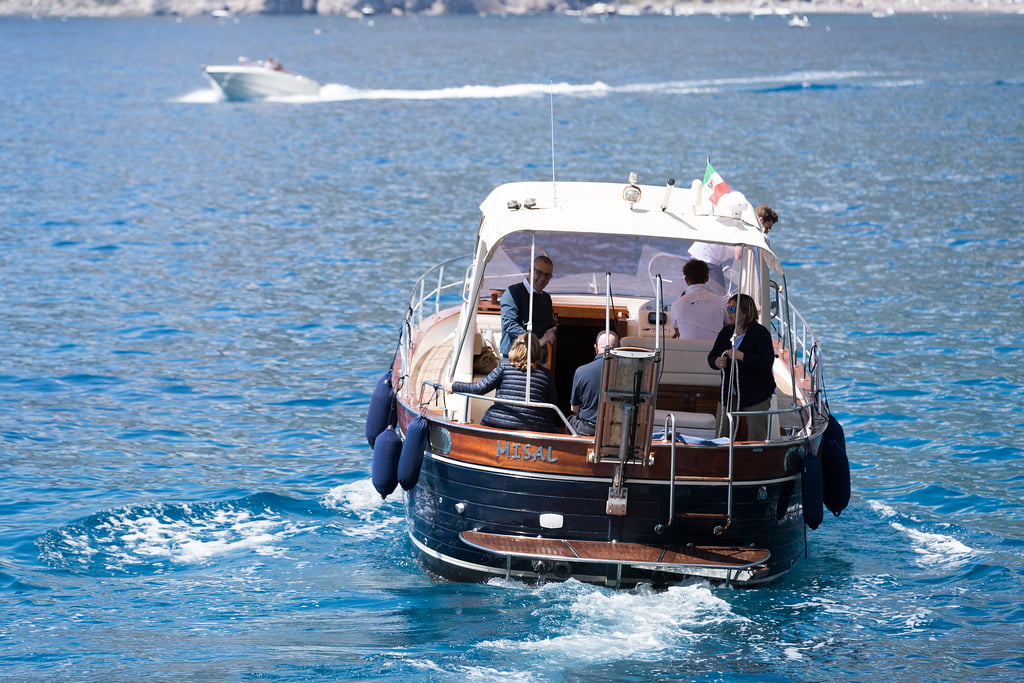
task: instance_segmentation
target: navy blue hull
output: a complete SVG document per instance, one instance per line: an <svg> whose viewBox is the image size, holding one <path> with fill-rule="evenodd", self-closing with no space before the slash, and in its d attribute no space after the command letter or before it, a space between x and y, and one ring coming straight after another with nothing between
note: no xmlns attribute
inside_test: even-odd
<svg viewBox="0 0 1024 683"><path fill-rule="evenodd" d="M592 582L672 584L687 578L677 573L590 563L539 563L528 558L513 558L508 565L505 558L467 545L458 536L465 531L583 541L635 543L669 549L695 546L765 547L771 554L766 568L757 575L757 583L778 578L796 563L805 551L799 472L777 480L734 485L732 492L732 521L725 530L729 488L724 484L692 483L675 486L675 515L669 514L670 486L664 481L626 480L628 515L608 515L606 510L610 481L596 478L529 474L465 464L427 453L417 486L407 493L405 505L410 534L422 563L434 574L453 581L478 581L507 574L525 580L574 577ZM544 528L541 514L561 516L561 528Z"/></svg>

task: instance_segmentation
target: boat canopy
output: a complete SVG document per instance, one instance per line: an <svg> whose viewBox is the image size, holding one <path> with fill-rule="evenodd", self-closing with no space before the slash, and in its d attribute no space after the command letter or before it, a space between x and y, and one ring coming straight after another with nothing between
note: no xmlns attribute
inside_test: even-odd
<svg viewBox="0 0 1024 683"><path fill-rule="evenodd" d="M655 298L658 275L668 296L678 295L682 287L682 265L691 258L700 258L711 266L711 281L725 291L736 291L742 258L745 281L762 265L771 270L781 270L745 197L724 210L699 203L699 190L601 183L509 183L496 188L481 205L483 216L478 236L476 262L487 264L485 273L477 273L476 291L503 288L530 275L531 254L550 256L555 265L555 276L545 291L554 294L594 294L604 291L605 273L611 273L616 295ZM624 199L624 188L636 188L641 196L632 204Z"/></svg>

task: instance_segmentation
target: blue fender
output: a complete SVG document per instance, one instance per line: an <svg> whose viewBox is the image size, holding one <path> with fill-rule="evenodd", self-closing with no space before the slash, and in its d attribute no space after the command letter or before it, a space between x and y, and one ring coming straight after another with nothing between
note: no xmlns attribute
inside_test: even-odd
<svg viewBox="0 0 1024 683"><path fill-rule="evenodd" d="M850 468L846 449L844 432L842 426L834 416L830 415L828 424L824 433L820 449L823 481L823 504L837 517L848 505L851 493Z"/></svg>
<svg viewBox="0 0 1024 683"><path fill-rule="evenodd" d="M429 431L429 424L425 417L420 415L411 422L406 432L406 436L398 464L397 474L398 480L404 490L410 490L417 484L423 459L424 451L427 446Z"/></svg>
<svg viewBox="0 0 1024 683"><path fill-rule="evenodd" d="M372 482L375 489L385 498L394 491L398 484L397 471L400 456L402 449L402 441L398 434L392 429L386 429L376 436L373 448L372 475Z"/></svg>
<svg viewBox="0 0 1024 683"><path fill-rule="evenodd" d="M813 530L817 529L823 519L823 484L821 460L814 454L807 454L803 460L802 475L802 503L804 520L806 525Z"/></svg>
<svg viewBox="0 0 1024 683"><path fill-rule="evenodd" d="M397 421L397 412L395 408L396 398L391 379L392 371L388 370L379 380L371 396L365 427L365 435L370 446L374 446L376 437L387 429L396 425Z"/></svg>

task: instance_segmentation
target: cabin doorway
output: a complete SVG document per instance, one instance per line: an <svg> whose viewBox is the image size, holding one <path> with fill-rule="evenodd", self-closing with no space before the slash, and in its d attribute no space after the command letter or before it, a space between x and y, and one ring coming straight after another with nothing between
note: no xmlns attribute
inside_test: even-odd
<svg viewBox="0 0 1024 683"><path fill-rule="evenodd" d="M605 307L575 306L566 307L555 305L555 312L558 318L557 342L555 346L553 367L559 406L567 417L570 413L570 408L573 377L577 368L595 359L594 345L597 335L605 329ZM620 337L625 336L628 311L624 308L613 310L611 327Z"/></svg>

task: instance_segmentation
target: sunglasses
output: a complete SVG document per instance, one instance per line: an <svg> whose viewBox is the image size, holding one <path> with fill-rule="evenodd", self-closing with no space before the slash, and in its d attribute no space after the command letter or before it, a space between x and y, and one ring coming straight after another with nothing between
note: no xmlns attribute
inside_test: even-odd
<svg viewBox="0 0 1024 683"><path fill-rule="evenodd" d="M736 313L737 309L735 305L731 305L726 308L728 313L732 313L732 314Z"/></svg>

